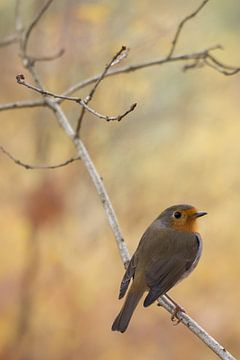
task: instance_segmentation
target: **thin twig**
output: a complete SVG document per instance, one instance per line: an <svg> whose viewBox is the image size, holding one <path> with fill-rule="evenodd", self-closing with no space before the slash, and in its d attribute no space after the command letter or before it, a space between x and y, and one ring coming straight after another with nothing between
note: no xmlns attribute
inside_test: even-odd
<svg viewBox="0 0 240 360"><path fill-rule="evenodd" d="M231 76L237 74L240 70L240 68L235 68L233 67L222 63L213 56L209 54L207 58L204 60L205 64L223 74L227 76Z"/></svg>
<svg viewBox="0 0 240 360"><path fill-rule="evenodd" d="M128 48L126 46L122 46L120 50L116 53L107 65L106 65L104 70L95 83L93 87L88 96L88 98L87 102L91 101L92 98L97 88L102 80L103 80L111 66L116 65L114 64L118 63L125 58L128 52Z"/></svg>
<svg viewBox="0 0 240 360"><path fill-rule="evenodd" d="M97 89L97 88L102 80L103 80L111 66L115 64L120 62L123 58L125 58L128 52L128 50L126 46L122 46L122 48L114 55L110 61L105 67L105 68L100 76L89 93L89 95L84 99L85 104L87 104L91 101L93 96ZM76 135L78 136L80 131L80 129L84 115L86 110L83 106L77 123L76 131Z"/></svg>
<svg viewBox="0 0 240 360"><path fill-rule="evenodd" d="M31 59L29 60L33 62L33 63L37 62L50 61L57 59L62 56L65 52L65 49L60 49L57 53L52 55L39 57L32 57L34 56L28 57Z"/></svg>
<svg viewBox="0 0 240 360"><path fill-rule="evenodd" d="M45 96L50 96L57 99L62 99L71 101L75 102L79 104L96 117L101 118L99 119L104 119L107 121L119 121L123 118L128 114L134 110L137 104L135 103L130 106L130 108L123 113L119 115L115 116L110 116L99 113L93 109L88 106L81 98L75 97L66 96L55 94L49 91L42 89L30 84L25 81L24 75L21 74L16 76L16 77L18 84L22 85L41 94ZM36 79L35 77L35 81L36 83Z"/></svg>
<svg viewBox="0 0 240 360"><path fill-rule="evenodd" d="M109 71L104 77L108 77L127 73L136 71L153 66L166 64L166 63L186 61L194 61L194 63L184 65L183 70L199 67L195 65L201 60L205 60L207 55L210 59L214 59L212 55L210 55L210 51L220 48L220 45L216 45L200 52L190 54L186 54L175 56L170 57L172 58L162 58L150 61L143 62L138 64L130 65ZM57 103L60 103L66 99L68 99L67 95L68 96L81 89L96 82L100 78L101 74L99 74L78 83L70 87L58 97ZM26 101L19 101L7 104L0 105L0 110L9 110L17 108L36 107L41 106L45 106L44 100L28 100ZM236 74L240 71L240 67L229 66L222 63L214 57L215 61L218 61L219 66L214 66L209 62L205 62L205 66L206 65L223 74L227 76ZM227 72L228 68L232 72Z"/></svg>
<svg viewBox="0 0 240 360"><path fill-rule="evenodd" d="M77 123L76 130L76 136L79 136L80 131L82 123L83 118L85 114L85 107L82 107L80 115Z"/></svg>
<svg viewBox="0 0 240 360"><path fill-rule="evenodd" d="M172 55L175 49L181 32L186 22L195 17L201 10L209 1L210 0L204 0L200 6L193 12L189 15L184 18L180 23L178 27L172 42L172 45L170 49L169 53L167 57L170 58Z"/></svg>
<svg viewBox="0 0 240 360"><path fill-rule="evenodd" d="M162 65L166 63L176 62L183 61L194 61L194 64L189 64L184 65L184 70L199 67L195 65L201 60L206 60L206 56L212 60L218 63L218 66L214 66L209 62L206 61L204 64L210 67L226 76L233 75L240 71L240 67L236 67L227 65L222 63L209 53L215 49L219 49L220 47L218 44L217 46L211 47L203 51L190 54L185 54L176 56L172 56L170 59L166 58L163 58L127 66L117 69L109 71L104 77L108 77L117 75L136 71L145 68L158 65ZM97 81L102 74L99 74L78 83L72 86L59 96L58 103L60 103L64 100L69 98L67 96ZM45 106L44 100L28 100L26 101L19 101L7 104L0 105L0 110L9 110L19 108ZM227 70L231 70L228 73Z"/></svg>
<svg viewBox="0 0 240 360"><path fill-rule="evenodd" d="M48 0L42 7L36 15L35 17L29 25L25 33L24 34L22 44L22 50L25 54L26 53L28 42L30 36L32 31L37 24L41 18L53 1L54 0Z"/></svg>
<svg viewBox="0 0 240 360"><path fill-rule="evenodd" d="M182 69L185 72L189 70L193 70L194 69L203 67L205 64L206 66L206 64L205 60L201 59L197 59L192 62L193 63L185 64Z"/></svg>
<svg viewBox="0 0 240 360"><path fill-rule="evenodd" d="M39 169L42 170L50 169L54 169L58 168L63 167L75 161L80 160L80 157L74 157L69 159L62 163L55 165L33 165L27 164L23 162L15 157L10 153L2 146L0 144L0 150L9 158L16 164L28 170L30 169L33 170Z"/></svg>
<svg viewBox="0 0 240 360"><path fill-rule="evenodd" d="M214 63L220 67L225 69L235 71L240 69L233 66L229 65L228 65L224 63L221 62L215 58L212 54L208 54L208 58Z"/></svg>
<svg viewBox="0 0 240 360"><path fill-rule="evenodd" d="M46 106L46 103L42 100L28 100L24 101L17 101L12 103L0 104L0 111L10 110L27 108L38 107L42 106Z"/></svg>
<svg viewBox="0 0 240 360"><path fill-rule="evenodd" d="M213 46L201 51L189 54L185 54L162 58L158 58L154 60L142 62L137 64L129 65L116 69L110 70L104 77L109 77L121 74L124 74L140 70L149 67L162 65L168 63L180 62L185 61L191 61L198 60L206 58L207 54L214 49L218 49L221 47L219 45ZM102 74L98 74L92 77L75 84L62 93L63 96L67 96L72 94L80 89L81 89L96 82ZM238 71L239 67L234 67L233 65L232 69ZM222 73L218 67L214 69ZM223 69L225 64L222 64ZM62 100L57 101L60 103Z"/></svg>

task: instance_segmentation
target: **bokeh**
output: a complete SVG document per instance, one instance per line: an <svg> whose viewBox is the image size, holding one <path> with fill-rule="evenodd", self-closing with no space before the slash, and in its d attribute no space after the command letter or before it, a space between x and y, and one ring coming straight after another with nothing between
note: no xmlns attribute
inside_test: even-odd
<svg viewBox="0 0 240 360"><path fill-rule="evenodd" d="M163 208L178 203L190 203L209 214L198 222L204 243L203 255L197 268L189 278L171 291L171 295L214 337L236 356L240 356L239 287L240 261L239 221L240 207L240 130L239 75L226 76L207 67L183 72L184 63L179 62L149 68L104 79L91 104L99 112L116 115L122 112L134 102L138 103L137 109L120 122L106 122L86 114L81 131L81 135L104 182L115 209L126 241L132 254L145 229ZM83 164L79 161L55 170L27 170L18 166L1 153L1 178L0 224L1 234L0 274L0 359L58 360L65 359L107 360L129 358L133 360L179 359L216 359L215 355L181 324L174 327L167 312L154 305L146 309L139 305L127 332L123 335L111 332L111 324L122 303L117 299L123 268L115 242L99 198ZM55 0L34 30L29 46L29 52L37 56L51 54L65 48L64 56L54 61L37 63L37 69L46 88L59 94L73 84L101 72L105 65L122 45L127 45L131 50L122 65L133 64L165 56L169 50L173 36L180 21L197 7L201 1L166 0L97 1ZM0 143L19 159L29 164L57 164L75 155L74 147L50 111L43 108L0 111L1 122ZM191 53L221 43L225 49L216 52L220 60L233 65L240 65L239 39L240 33L239 23L240 9L238 0L209 2L197 17L186 24L176 49L176 54ZM28 81L33 82L20 63L17 44L0 48L1 80L0 103L39 98L36 94L16 84L15 75L24 72ZM14 1L0 0L0 34L2 38L14 31ZM22 2L21 14L25 24L29 23L38 10L41 2L29 0ZM79 116L79 106L65 102L63 108L74 127ZM88 94L89 87L77 92L82 98Z"/></svg>

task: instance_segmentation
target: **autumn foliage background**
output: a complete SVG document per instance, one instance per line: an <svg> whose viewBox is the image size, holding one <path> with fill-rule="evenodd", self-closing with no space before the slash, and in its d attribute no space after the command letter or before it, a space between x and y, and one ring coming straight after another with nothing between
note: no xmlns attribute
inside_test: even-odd
<svg viewBox="0 0 240 360"><path fill-rule="evenodd" d="M208 212L208 216L199 221L204 244L203 255L199 265L190 278L172 290L171 295L212 335L237 357L240 353L239 228L240 201L239 140L240 127L239 116L239 75L227 77L209 68L182 72L183 63L174 63L107 78L100 86L92 103L94 108L105 114L118 114L136 101L138 105L135 111L119 122L110 123L86 115L81 132L82 137L103 179L116 211L126 241L132 253L145 229L161 210L172 204L189 203ZM214 359L215 355L182 325L173 328L169 313L154 305L145 310L139 305L128 331L124 335L111 332L111 324L121 305L117 298L123 267L100 201L84 167L79 161L57 170L26 170L16 165L1 153L1 178L0 226L1 232L0 277L0 358L57 360L64 359L93 359L104 360L129 358L134 360L173 359ZM166 55L177 26L182 18L199 6L199 1L135 0L128 2L104 0L100 1L73 1L60 0L53 3L34 32L30 45L30 52L35 55L46 55L65 47L65 56L52 62L38 64L37 68L47 89L60 93L73 84L102 71L105 65L122 45L130 46L130 53L124 64L132 64ZM40 108L1 112L0 143L19 159L32 164L55 164L75 155L73 146L48 109ZM217 53L221 60L233 65L240 65L239 40L240 32L239 23L240 9L238 0L211 1L197 17L186 25L177 48L177 54L190 53L221 43L225 48ZM21 66L16 45L0 48L1 82L0 103L39 97L16 84L15 75L24 71ZM2 38L14 30L14 1L0 0L0 34ZM27 24L39 8L39 1L23 1L22 14ZM65 103L64 108L72 124L76 124L79 114L79 106ZM77 93L83 98L90 90L86 88Z"/></svg>

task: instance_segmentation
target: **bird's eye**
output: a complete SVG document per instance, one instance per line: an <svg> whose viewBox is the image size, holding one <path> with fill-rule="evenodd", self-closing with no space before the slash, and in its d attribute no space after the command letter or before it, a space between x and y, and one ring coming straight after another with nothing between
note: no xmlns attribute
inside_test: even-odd
<svg viewBox="0 0 240 360"><path fill-rule="evenodd" d="M174 213L174 217L177 219L181 218L182 215L181 212L177 211Z"/></svg>

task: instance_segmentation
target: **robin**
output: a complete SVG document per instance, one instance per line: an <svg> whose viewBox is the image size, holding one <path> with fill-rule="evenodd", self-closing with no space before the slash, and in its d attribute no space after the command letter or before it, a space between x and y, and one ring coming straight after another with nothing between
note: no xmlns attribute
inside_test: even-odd
<svg viewBox="0 0 240 360"><path fill-rule="evenodd" d="M120 286L119 300L125 295L132 278L132 283L124 303L120 312L114 321L112 327L113 331L125 332L135 309L145 291L149 291L143 304L146 308L161 296L165 294L175 285L191 273L198 263L202 250L202 241L200 235L197 231L197 218L201 217L207 214L206 212L198 212L195 207L188 205L175 205L164 210L148 228L143 235L136 250L129 263ZM173 302L176 307L175 316L182 308Z"/></svg>

